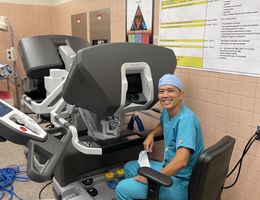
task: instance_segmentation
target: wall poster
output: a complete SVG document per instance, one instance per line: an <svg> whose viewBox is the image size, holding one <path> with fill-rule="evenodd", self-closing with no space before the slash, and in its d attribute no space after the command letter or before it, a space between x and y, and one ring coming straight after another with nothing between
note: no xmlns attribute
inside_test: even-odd
<svg viewBox="0 0 260 200"><path fill-rule="evenodd" d="M260 5L259 0L172 0L161 0L160 17L159 45L173 49L177 57L177 65L182 66L216 70L219 71L227 71L237 73L255 74L260 76Z"/></svg>
<svg viewBox="0 0 260 200"><path fill-rule="evenodd" d="M153 0L127 0L126 7L127 12L126 13L126 41L129 42L133 42L147 44L152 44L153 42Z"/></svg>

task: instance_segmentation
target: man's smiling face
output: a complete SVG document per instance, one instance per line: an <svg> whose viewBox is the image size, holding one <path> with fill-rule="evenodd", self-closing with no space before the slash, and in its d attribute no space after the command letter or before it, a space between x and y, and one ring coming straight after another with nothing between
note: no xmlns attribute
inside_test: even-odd
<svg viewBox="0 0 260 200"><path fill-rule="evenodd" d="M180 91L176 86L170 85L162 85L159 89L158 94L158 98L162 106L169 111L172 110L174 110L181 105L183 96L183 92Z"/></svg>

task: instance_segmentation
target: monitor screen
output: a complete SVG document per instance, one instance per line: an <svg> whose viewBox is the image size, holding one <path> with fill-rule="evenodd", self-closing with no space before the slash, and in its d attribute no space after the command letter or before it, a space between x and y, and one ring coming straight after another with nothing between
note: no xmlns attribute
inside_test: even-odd
<svg viewBox="0 0 260 200"><path fill-rule="evenodd" d="M12 109L4 104L0 102L0 117L2 117L6 115L7 114L12 111Z"/></svg>
<svg viewBox="0 0 260 200"><path fill-rule="evenodd" d="M128 83L128 87L127 94L133 94L142 93L143 89L142 90L142 85L141 74L139 73L135 73L137 74L127 74L126 76Z"/></svg>

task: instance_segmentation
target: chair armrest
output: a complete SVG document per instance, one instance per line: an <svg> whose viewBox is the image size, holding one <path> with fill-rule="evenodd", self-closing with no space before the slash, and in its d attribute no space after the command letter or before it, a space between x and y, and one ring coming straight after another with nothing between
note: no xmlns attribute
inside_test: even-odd
<svg viewBox="0 0 260 200"><path fill-rule="evenodd" d="M172 178L168 176L157 171L151 168L147 167L140 167L138 170L138 174L139 174L147 178L148 180L148 184L151 181L159 184L160 185L164 185L162 186L168 187L172 185L173 183Z"/></svg>

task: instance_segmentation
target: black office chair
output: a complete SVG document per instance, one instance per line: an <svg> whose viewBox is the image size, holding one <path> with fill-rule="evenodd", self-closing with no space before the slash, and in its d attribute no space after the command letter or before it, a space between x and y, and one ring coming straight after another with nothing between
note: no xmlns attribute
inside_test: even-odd
<svg viewBox="0 0 260 200"><path fill-rule="evenodd" d="M188 192L189 200L220 200L221 195L225 180L228 172L230 159L231 157L235 142L235 139L229 136L224 136L222 139L212 146L206 149L197 160L193 169L191 177L189 184ZM171 178L152 169L147 167L141 167L138 171L139 174L146 177L148 179L148 183L147 200L158 200L159 196L159 190L161 185L170 187L173 183ZM175 197L176 200L179 197Z"/></svg>

